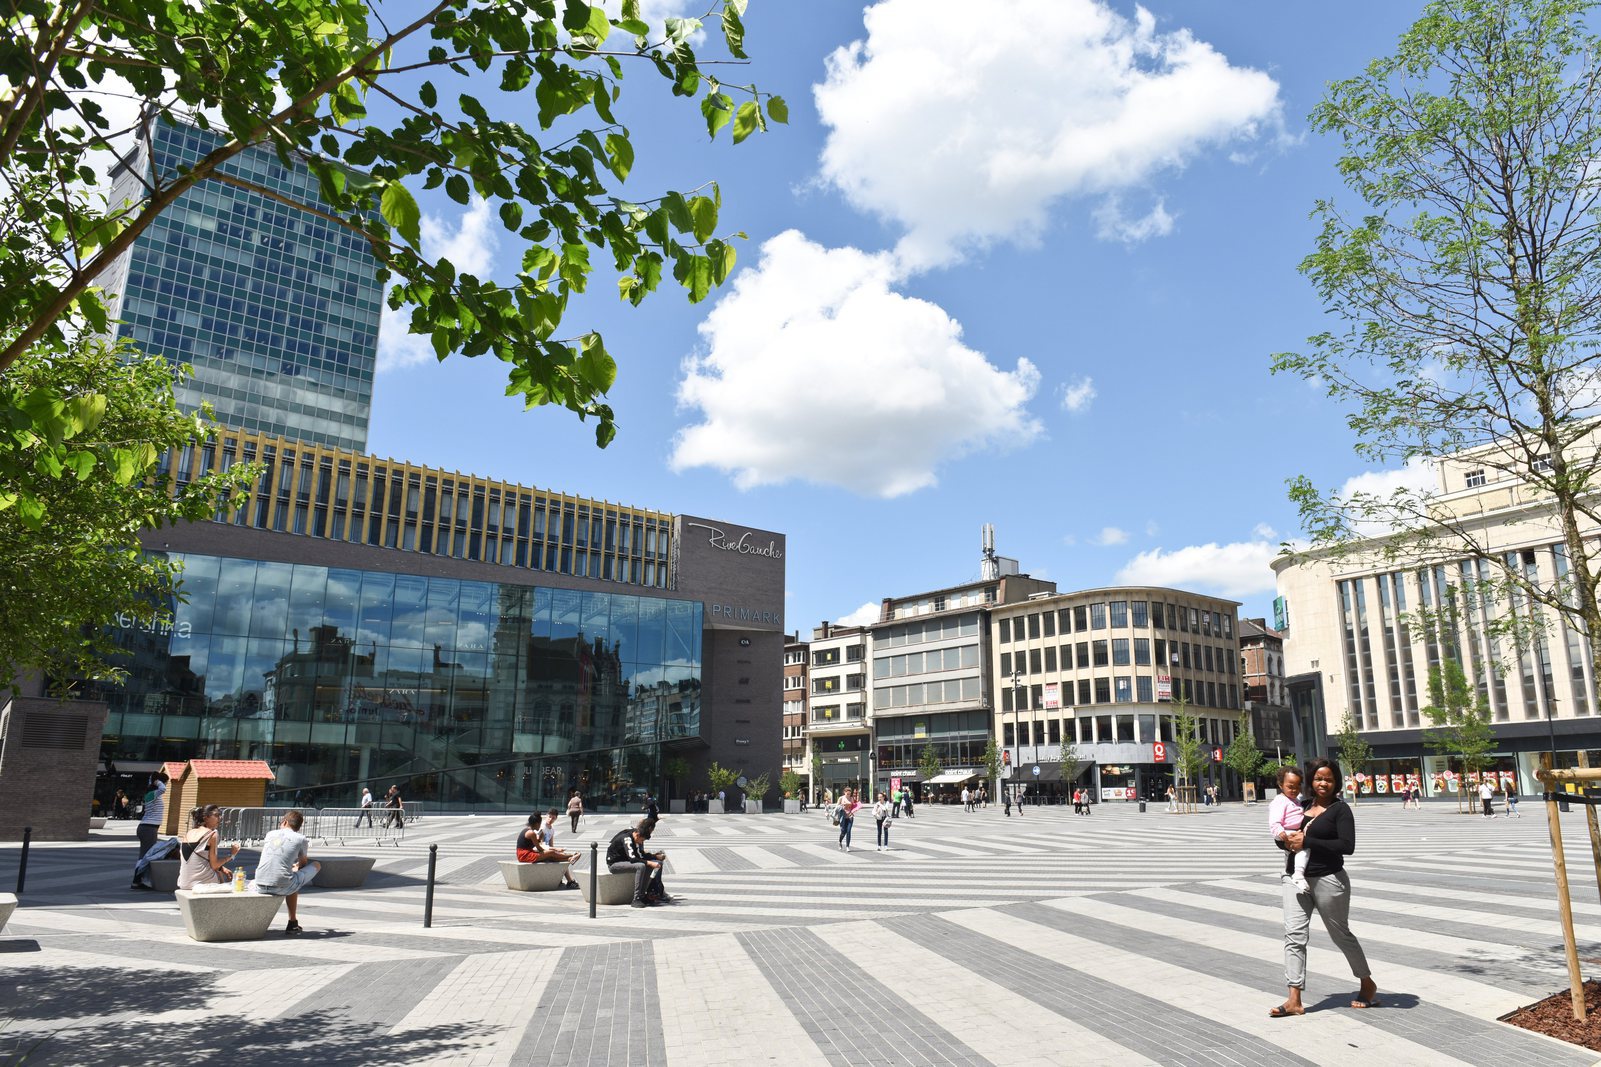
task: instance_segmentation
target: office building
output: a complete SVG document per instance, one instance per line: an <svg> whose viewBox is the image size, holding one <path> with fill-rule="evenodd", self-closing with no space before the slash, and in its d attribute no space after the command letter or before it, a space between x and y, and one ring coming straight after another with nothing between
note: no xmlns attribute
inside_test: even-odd
<svg viewBox="0 0 1601 1067"><path fill-rule="evenodd" d="M803 787L810 796L809 781L812 773L807 761L806 725L809 643L800 639L799 633L788 635L784 645L782 741L783 769L794 771L806 783Z"/></svg>
<svg viewBox="0 0 1601 1067"><path fill-rule="evenodd" d="M1428 796L1460 796L1464 770L1459 760L1429 744L1429 675L1446 660L1457 661L1488 708L1496 744L1487 773L1528 793L1540 790L1534 774L1542 754L1554 751L1559 766L1601 757L1601 740L1590 639L1549 608L1532 608L1525 597L1499 598L1487 592L1504 564L1554 591L1569 579L1569 555L1553 509L1524 473L1508 472L1505 449L1494 444L1434 461L1434 507L1463 526L1479 542L1475 553L1443 548L1427 558L1387 559L1379 538L1338 555L1316 553L1275 561L1278 591L1283 604L1286 668L1292 700L1323 711L1326 733L1332 739L1348 715L1377 757L1359 778L1364 793L1390 793L1414 780ZM1498 625L1515 613L1543 622L1520 648ZM1589 541L1599 530L1585 517L1579 534Z"/></svg>
<svg viewBox="0 0 1601 1067"><path fill-rule="evenodd" d="M245 185L207 179L188 191L159 216L108 271L102 286L112 295L119 336L135 342L143 352L193 367L193 377L178 387L178 400L191 410L208 401L223 425L360 451L366 447L382 294L375 277L377 266L364 238L323 219L273 200L269 193L311 206L320 203L316 179L305 168L284 166L273 149L253 146L221 166L220 171ZM191 126L144 125L130 163L113 174L112 202L141 200L152 185L192 167L222 142L218 135Z"/></svg>
<svg viewBox="0 0 1601 1067"><path fill-rule="evenodd" d="M847 786L865 791L871 788L872 727L868 717L867 659L869 644L868 630L860 626L841 626L825 622L814 629L809 643L807 743L812 759L820 768L821 776L813 785L818 790L827 789L836 795Z"/></svg>
<svg viewBox="0 0 1601 1067"><path fill-rule="evenodd" d="M1238 730L1241 707L1237 602L1173 589L1140 586L1112 587L1030 597L1024 602L997 606L989 612L994 657L991 681L1000 698L995 707L993 728L1007 752L1012 784L1024 784L1029 792L1060 796L1083 784L1101 801L1159 797L1174 780L1174 700L1183 697L1211 756L1218 756ZM1218 766L1211 766L1201 783L1219 784L1232 796L1238 784Z"/></svg>
<svg viewBox="0 0 1601 1067"><path fill-rule="evenodd" d="M683 793L703 785L711 761L755 775L779 772L785 547L783 535L721 521L629 506L364 454L376 348L379 294L366 248L313 216L277 205L262 190L315 205L316 183L265 149L249 149L223 169L252 188L207 180L164 213L117 266L112 282L126 337L196 370L181 399L192 407L210 401L225 429L215 440L165 457L163 475L177 485L233 464L258 463L263 470L243 506L201 522L145 534L142 546L183 563L181 595L144 618L121 614L110 622L124 651L127 685L94 687L110 709L102 743L104 796L172 759L264 758L276 772L268 803L345 806L394 782L407 798L450 807L522 811L559 802L576 786L592 805L628 807L663 781L664 761L682 759L690 770L673 783ZM150 179L192 165L217 143L207 132L156 125L145 130L134 162L116 176L120 196L139 197Z"/></svg>

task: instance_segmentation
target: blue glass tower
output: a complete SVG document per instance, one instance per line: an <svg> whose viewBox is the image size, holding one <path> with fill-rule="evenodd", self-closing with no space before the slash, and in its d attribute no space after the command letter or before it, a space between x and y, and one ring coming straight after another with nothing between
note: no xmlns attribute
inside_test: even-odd
<svg viewBox="0 0 1601 1067"><path fill-rule="evenodd" d="M271 150L253 147L220 169L258 188L204 180L159 217L109 273L104 286L114 295L119 336L135 341L143 351L193 366L194 374L179 391L180 402L192 408L209 401L220 423L319 444L365 451L375 366L381 294L371 253L359 235L267 197L265 189L298 203L321 206L315 177L302 168L286 168ZM113 185L113 200L139 200L153 174L168 178L193 165L220 143L215 133L154 123L145 130L133 165L118 172Z"/></svg>

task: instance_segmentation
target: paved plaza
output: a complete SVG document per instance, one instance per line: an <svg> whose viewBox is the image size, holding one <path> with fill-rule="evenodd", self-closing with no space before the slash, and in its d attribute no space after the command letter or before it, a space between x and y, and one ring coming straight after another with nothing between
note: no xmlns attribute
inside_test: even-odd
<svg viewBox="0 0 1601 1067"><path fill-rule="evenodd" d="M380 856L365 889L304 893L299 937L275 929L264 942L207 945L188 940L171 897L126 890L135 853L131 823L97 834L89 844L34 846L22 905L0 937L0 1063L33 1048L28 1065L169 1062L360 1064L864 1065L1037 1064L1594 1064L1598 1055L1496 1022L1499 1016L1565 987L1543 809L1530 801L1521 820L1466 818L1445 805L1404 812L1392 803L1359 805L1353 925L1370 957L1385 1005L1363 1012L1346 1007L1356 986L1315 920L1306 1018L1271 1020L1266 1011L1284 997L1277 853L1265 837L1266 808L1232 805L1183 817L1108 803L1087 819L1061 808L1030 809L1025 817L928 806L894 824L892 851L875 851L871 818L857 820L854 852L839 852L823 815L666 816L652 844L669 852L671 908L602 908L594 921L578 892L514 893L504 889L495 861L510 857L520 817L427 816L399 847L312 845L312 853ZM1582 957L1601 959L1601 912L1578 812L1565 825L1575 864ZM440 847L433 928L421 926L429 844ZM584 851L625 824L622 815L589 816L577 838ZM0 889L13 887L18 849L0 848Z"/></svg>

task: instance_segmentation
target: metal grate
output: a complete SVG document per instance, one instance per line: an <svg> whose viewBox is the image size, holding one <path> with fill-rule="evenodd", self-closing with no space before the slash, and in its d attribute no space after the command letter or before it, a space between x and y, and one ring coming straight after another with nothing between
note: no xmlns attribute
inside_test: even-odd
<svg viewBox="0 0 1601 1067"><path fill-rule="evenodd" d="M83 748L87 739L89 724L87 715L78 714L49 714L23 713L19 739L22 748L77 751Z"/></svg>

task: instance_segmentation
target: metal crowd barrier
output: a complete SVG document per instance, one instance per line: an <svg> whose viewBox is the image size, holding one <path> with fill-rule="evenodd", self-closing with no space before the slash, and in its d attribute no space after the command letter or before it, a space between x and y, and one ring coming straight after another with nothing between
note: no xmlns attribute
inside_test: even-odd
<svg viewBox="0 0 1601 1067"><path fill-rule="evenodd" d="M356 807L352 808L322 808L315 813L317 836L325 841L335 840L342 844L351 841L393 842L398 846L403 838L406 826L411 822L410 813L377 807L367 808Z"/></svg>
<svg viewBox="0 0 1601 1067"><path fill-rule="evenodd" d="M398 846L403 839L406 827L423 818L423 805L419 802L407 802L400 811L378 806L370 808L326 808L320 809L280 807L245 808L223 808L219 828L219 839L248 845L260 843L270 831L278 827L287 812L300 809L304 818L301 832L309 839L324 842L337 841L341 844L351 841L393 842Z"/></svg>
<svg viewBox="0 0 1601 1067"><path fill-rule="evenodd" d="M242 844L253 844L261 842L267 833L279 826L285 814L296 809L288 807L256 808L229 808L223 808L218 829L219 841L236 841ZM302 828L308 839L315 836L310 825L312 818L308 814L307 827Z"/></svg>

